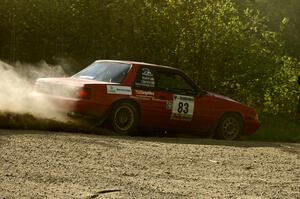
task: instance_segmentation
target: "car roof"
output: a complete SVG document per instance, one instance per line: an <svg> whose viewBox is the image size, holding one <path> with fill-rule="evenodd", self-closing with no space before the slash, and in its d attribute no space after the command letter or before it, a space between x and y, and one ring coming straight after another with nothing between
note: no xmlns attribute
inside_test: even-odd
<svg viewBox="0 0 300 199"><path fill-rule="evenodd" d="M143 65L154 67L167 69L174 70L182 72L182 70L180 70L180 69L168 66L153 64L142 62L132 61L116 60L96 60L96 62L109 62L124 63L134 65Z"/></svg>

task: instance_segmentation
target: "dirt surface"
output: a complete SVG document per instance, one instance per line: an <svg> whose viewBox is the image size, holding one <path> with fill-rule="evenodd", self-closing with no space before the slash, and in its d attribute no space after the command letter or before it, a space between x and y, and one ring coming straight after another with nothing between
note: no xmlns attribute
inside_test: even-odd
<svg viewBox="0 0 300 199"><path fill-rule="evenodd" d="M243 141L228 142L216 140L210 140L195 138L164 138L124 137L108 135L99 135L26 131L0 130L0 198L83 198L87 199L108 198L300 198L300 144L282 143L270 143Z"/></svg>

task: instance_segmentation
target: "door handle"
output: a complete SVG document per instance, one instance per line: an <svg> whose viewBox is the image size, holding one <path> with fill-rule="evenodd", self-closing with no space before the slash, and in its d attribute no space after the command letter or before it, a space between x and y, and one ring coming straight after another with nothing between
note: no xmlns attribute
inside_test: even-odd
<svg viewBox="0 0 300 199"><path fill-rule="evenodd" d="M159 96L159 99L164 100L167 98L164 96Z"/></svg>

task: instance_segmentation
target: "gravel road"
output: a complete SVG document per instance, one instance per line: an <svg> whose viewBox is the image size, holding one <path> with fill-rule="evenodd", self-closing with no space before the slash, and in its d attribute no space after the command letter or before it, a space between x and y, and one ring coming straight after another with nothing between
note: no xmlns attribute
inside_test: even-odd
<svg viewBox="0 0 300 199"><path fill-rule="evenodd" d="M100 135L72 133L59 133L36 131L0 130L0 198L35 198L59 198L66 199L71 198L86 199L109 198L300 198L300 144L286 143L270 143L247 141L225 141L194 138L124 137L111 135Z"/></svg>

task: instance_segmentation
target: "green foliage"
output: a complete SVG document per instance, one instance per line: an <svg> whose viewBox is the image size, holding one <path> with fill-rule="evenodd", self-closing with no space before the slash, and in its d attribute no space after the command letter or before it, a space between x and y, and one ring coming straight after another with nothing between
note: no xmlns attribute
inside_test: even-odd
<svg viewBox="0 0 300 199"><path fill-rule="evenodd" d="M299 70L296 68L300 66L295 60L290 57L284 56L279 59L278 61L280 65L276 70L272 71L272 75L268 76L265 80L266 88L264 95L264 108L263 106L265 112L269 112L277 114L278 113L286 113L290 114L294 113L296 108L297 102L297 98L299 95L299 91L297 83L297 76L294 74L299 74Z"/></svg>
<svg viewBox="0 0 300 199"><path fill-rule="evenodd" d="M259 9L261 13L265 15L268 19L268 23L267 23L271 30L276 31L281 33L281 37L285 43L285 48L290 55L300 59L300 19L300 5L299 0L256 0L255 6Z"/></svg>
<svg viewBox="0 0 300 199"><path fill-rule="evenodd" d="M285 117L279 116L275 116L271 114L260 113L260 120L262 121L262 125L258 131L250 137L250 140L256 140L273 141L277 141L284 142L282 141L291 142L300 142L300 136L299 132L300 126L300 122L295 119L292 120Z"/></svg>
<svg viewBox="0 0 300 199"><path fill-rule="evenodd" d="M297 27L289 25L300 23L296 20L297 12L291 7L285 7L284 12L279 12L280 8L276 5L284 6L279 0L268 0L273 2L270 8L267 0L257 2L253 0L189 0L185 1L179 0L91 0L87 1L79 0L62 1L58 0L29 0L25 1L9 0L3 0L0 7L0 58L13 61L17 60L35 62L44 59L53 63L57 57L74 58L84 66L96 59L121 59L142 61L175 66L179 66L187 72L196 77L200 87L227 95L264 111L277 114L294 112L297 95L299 96L299 89L296 84L296 78L300 69L298 61L287 53L296 47L287 48L286 43L289 43L288 37L292 35L291 30L299 31ZM297 0L289 0L294 6ZM291 8L294 12L289 13ZM272 11L268 12L269 7Z"/></svg>

